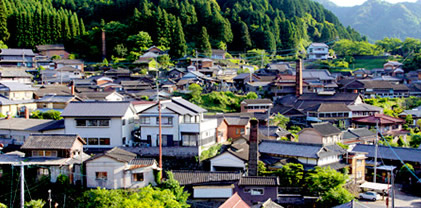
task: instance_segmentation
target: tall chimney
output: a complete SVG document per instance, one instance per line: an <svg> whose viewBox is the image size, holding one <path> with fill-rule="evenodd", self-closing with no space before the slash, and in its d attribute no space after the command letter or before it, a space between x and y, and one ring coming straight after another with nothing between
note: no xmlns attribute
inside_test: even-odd
<svg viewBox="0 0 421 208"><path fill-rule="evenodd" d="M258 120L250 120L251 126L250 130L249 145L249 152L248 171L248 176L257 176L258 158Z"/></svg>
<svg viewBox="0 0 421 208"><path fill-rule="evenodd" d="M106 41L105 30L102 30L102 36L101 34L102 44L102 59L103 61L106 57Z"/></svg>
<svg viewBox="0 0 421 208"><path fill-rule="evenodd" d="M299 96L303 94L303 86L302 69L302 59L298 59L296 62L296 96Z"/></svg>

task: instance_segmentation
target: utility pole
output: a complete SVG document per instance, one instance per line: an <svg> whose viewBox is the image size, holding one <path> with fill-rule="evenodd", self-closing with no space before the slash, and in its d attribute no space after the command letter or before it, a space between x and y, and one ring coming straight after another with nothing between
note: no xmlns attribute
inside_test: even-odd
<svg viewBox="0 0 421 208"><path fill-rule="evenodd" d="M379 131L378 122L379 122L377 119L376 124L376 133L375 148L375 154L374 169L373 182L376 183L377 171L377 159L378 143L378 137Z"/></svg>
<svg viewBox="0 0 421 208"><path fill-rule="evenodd" d="M24 208L25 199L24 198L24 166L23 162L20 163L21 169L20 171L21 175L21 180L20 178L21 182L21 191L20 195L21 195L20 207L23 208Z"/></svg>
<svg viewBox="0 0 421 208"><path fill-rule="evenodd" d="M158 112L159 132L159 161L160 175L160 179L162 183L162 181L162 148L162 134L161 117L161 102L159 96L159 86L157 81L157 94L158 108Z"/></svg>
<svg viewBox="0 0 421 208"><path fill-rule="evenodd" d="M51 196L51 189L48 190L49 197L48 195L49 208L51 208L52 199Z"/></svg>
<svg viewBox="0 0 421 208"><path fill-rule="evenodd" d="M392 208L395 208L394 199L395 199L395 195L394 180L394 168L392 168L391 175L391 182L392 186L391 186L392 202Z"/></svg>

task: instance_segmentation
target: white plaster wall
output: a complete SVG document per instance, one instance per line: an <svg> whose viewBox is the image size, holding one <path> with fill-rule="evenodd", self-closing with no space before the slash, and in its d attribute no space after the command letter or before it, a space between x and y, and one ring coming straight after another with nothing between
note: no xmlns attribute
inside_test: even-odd
<svg viewBox="0 0 421 208"><path fill-rule="evenodd" d="M107 172L107 179L101 187L109 189L114 189L123 188L123 172L125 164L117 161L113 159L106 157L101 157L94 160L88 161L86 164L86 168L87 188L93 188L100 187L100 183L97 182L96 177L96 172Z"/></svg>
<svg viewBox="0 0 421 208"><path fill-rule="evenodd" d="M210 161L211 171L215 171L215 166L220 167L230 167L241 168L245 169L245 164L243 160L241 160L238 158L229 153L225 152L218 156L211 159Z"/></svg>

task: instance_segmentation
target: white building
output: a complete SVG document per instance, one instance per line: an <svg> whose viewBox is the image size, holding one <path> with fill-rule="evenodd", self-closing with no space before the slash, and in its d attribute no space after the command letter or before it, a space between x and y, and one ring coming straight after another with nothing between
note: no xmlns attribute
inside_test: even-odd
<svg viewBox="0 0 421 208"><path fill-rule="evenodd" d="M110 189L129 188L142 188L150 184L156 185L153 170L157 168L157 164L154 159L144 158L136 158L136 154L118 148L114 148L106 152L95 156L86 161L86 170L87 188L94 188L98 187Z"/></svg>
<svg viewBox="0 0 421 208"><path fill-rule="evenodd" d="M165 147L197 147L199 155L202 150L216 143L216 137L217 119L204 119L203 114L206 110L183 99L178 97L175 97L170 100L165 100L161 101L162 109L161 113L162 135L162 145ZM155 104L150 107L139 112L140 134L140 139L142 146L151 147L159 146L159 137L158 104Z"/></svg>
<svg viewBox="0 0 421 208"><path fill-rule="evenodd" d="M130 145L132 138L132 132L135 127L134 121L138 118L137 117L135 110L130 102L114 102L96 101L94 102L72 102L68 104L61 115L65 121L65 133L70 134L78 134L87 141L86 147L91 148L107 148L125 145Z"/></svg>
<svg viewBox="0 0 421 208"><path fill-rule="evenodd" d="M326 44L322 43L313 43L307 48L308 59L313 60L327 60L329 56L329 48Z"/></svg>

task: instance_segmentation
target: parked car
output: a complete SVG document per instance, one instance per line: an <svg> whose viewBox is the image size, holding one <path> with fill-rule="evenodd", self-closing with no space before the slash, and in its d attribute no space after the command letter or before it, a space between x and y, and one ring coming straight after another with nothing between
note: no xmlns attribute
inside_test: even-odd
<svg viewBox="0 0 421 208"><path fill-rule="evenodd" d="M371 191L368 191L364 193L360 193L359 196L360 199L372 200L373 201L380 200L381 198L381 196L375 192Z"/></svg>

